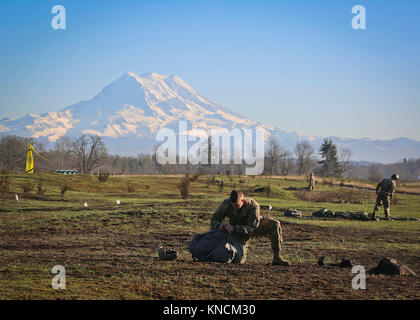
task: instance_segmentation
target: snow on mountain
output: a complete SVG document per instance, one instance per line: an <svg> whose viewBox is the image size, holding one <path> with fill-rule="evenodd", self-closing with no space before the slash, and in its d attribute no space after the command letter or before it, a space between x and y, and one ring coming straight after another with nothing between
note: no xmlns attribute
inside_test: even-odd
<svg viewBox="0 0 420 320"><path fill-rule="evenodd" d="M73 118L79 120L78 131L85 133L94 133L106 137L116 138L128 136L147 137L154 137L156 132L164 127L175 128L179 120L188 120L194 128L208 129L222 127L230 128L235 127L256 127L258 123L235 114L226 109L211 102L201 96L177 76L165 76L154 73L139 76L132 73L126 73L120 78L104 88L100 93L91 100L67 107L64 111L69 111L73 114Z"/></svg>
<svg viewBox="0 0 420 320"><path fill-rule="evenodd" d="M257 128L265 130L267 137L271 134L277 137L282 145L292 151L297 141L308 139L316 149L322 143L323 137L306 136L295 133L289 133L244 117L208 100L195 91L192 87L177 76L168 76L152 73L140 76L129 72L107 86L98 94L90 100L77 103L57 112L50 112L39 115L29 114L16 120L5 118L0 121L0 134L30 136L51 143L64 136L76 137L84 133L102 135L110 153L129 155L152 152L157 132L163 128L178 130L178 120L187 120L189 124L189 132L193 133L200 129L207 131L213 128L225 128L229 130L233 128ZM350 139L331 137L339 148L348 148L353 151L353 159L381 162L397 161L405 157L420 157L420 142L404 138L390 140Z"/></svg>

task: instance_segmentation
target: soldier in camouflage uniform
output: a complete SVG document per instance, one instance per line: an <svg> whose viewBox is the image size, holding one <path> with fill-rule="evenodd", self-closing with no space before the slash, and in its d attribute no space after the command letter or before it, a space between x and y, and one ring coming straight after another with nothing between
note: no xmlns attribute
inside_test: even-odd
<svg viewBox="0 0 420 320"><path fill-rule="evenodd" d="M313 172L311 172L309 179L309 183L308 190L310 191L314 191L315 177Z"/></svg>
<svg viewBox="0 0 420 320"><path fill-rule="evenodd" d="M290 264L287 260L283 259L280 254L282 249L282 232L279 220L261 217L259 204L254 199L245 197L241 191L233 190L229 198L224 200L214 213L211 219L211 228L215 230L224 231L233 234L237 240L243 244L244 250L243 258L239 263L245 263L248 245L251 237L262 236L268 236L271 241L271 247L273 251L273 259L272 264L275 265L289 266ZM229 217L229 223L223 225L223 219Z"/></svg>
<svg viewBox="0 0 420 320"><path fill-rule="evenodd" d="M377 185L376 190L377 197L376 204L372 216L372 220L377 220L376 214L380 206L383 205L385 214L387 220L392 220L390 216L390 205L396 189L396 185L399 178L398 174L393 174L391 179L384 179Z"/></svg>

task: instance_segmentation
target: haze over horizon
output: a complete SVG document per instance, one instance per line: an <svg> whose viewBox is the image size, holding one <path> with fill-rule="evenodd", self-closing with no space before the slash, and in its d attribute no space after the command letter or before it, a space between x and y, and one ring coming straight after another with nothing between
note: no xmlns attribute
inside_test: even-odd
<svg viewBox="0 0 420 320"><path fill-rule="evenodd" d="M0 136L15 135L34 138L48 147L53 147L55 142L62 137L76 138L84 134L91 134L101 136L111 154L134 156L140 151L144 153L153 153L158 140L158 132L169 129L177 136L191 127L187 134L193 138L215 129L227 129L227 133L234 128L240 130L249 129L253 130L262 129L265 142L271 135L287 150L293 150L299 141L308 140L315 149L319 149L325 137L309 136L296 133L288 133L276 127L268 126L213 102L198 93L193 87L177 76L168 76L152 73L141 76L128 72L107 85L91 99L71 105L57 112L50 112L39 115L29 114L16 120L0 119ZM405 158L409 159L420 158L420 141L403 138L387 140L355 139L331 137L340 152L346 149L351 151L353 160L386 163L398 162Z"/></svg>
<svg viewBox="0 0 420 320"><path fill-rule="evenodd" d="M152 72L168 75L177 75L210 100L254 120L291 132L317 136L333 136L353 138L389 139L406 137L420 141L418 126L420 115L420 38L418 34L420 23L416 16L420 8L420 4L409 1L386 3L379 1L358 1L367 9L367 29L355 31L351 27L353 1L327 1L322 3L283 1L216 1L208 3L194 1L160 2L127 0L122 4L93 0L88 3L76 0L59 2L66 8L67 30L52 30L51 25L53 0L35 2L19 0L0 2L0 34L4 44L0 53L0 117L18 118L28 113L41 113L60 110L75 103L93 98L103 87L129 71L140 75Z"/></svg>

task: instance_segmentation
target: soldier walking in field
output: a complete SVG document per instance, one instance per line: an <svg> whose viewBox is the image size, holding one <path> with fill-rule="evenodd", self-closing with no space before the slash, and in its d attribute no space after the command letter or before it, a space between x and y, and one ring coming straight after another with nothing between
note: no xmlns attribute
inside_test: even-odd
<svg viewBox="0 0 420 320"><path fill-rule="evenodd" d="M310 191L314 191L315 177L314 173L312 171L309 177L309 183L308 190Z"/></svg>
<svg viewBox="0 0 420 320"><path fill-rule="evenodd" d="M214 213L211 219L211 229L227 232L232 235L243 244L244 253L240 263L244 263L246 259L247 248L251 237L268 236L271 241L271 247L273 251L273 265L289 266L291 264L281 256L282 244L282 230L279 221L274 219L261 217L259 204L253 198L244 197L243 192L236 190L232 190L229 198L224 200ZM230 222L223 225L223 221L227 216Z"/></svg>
<svg viewBox="0 0 420 320"><path fill-rule="evenodd" d="M384 179L377 185L376 190L377 199L372 216L372 220L377 220L376 214L380 206L383 205L384 209L385 216L387 220L392 220L390 214L390 206L396 190L396 185L399 178L398 174L393 174L391 179Z"/></svg>

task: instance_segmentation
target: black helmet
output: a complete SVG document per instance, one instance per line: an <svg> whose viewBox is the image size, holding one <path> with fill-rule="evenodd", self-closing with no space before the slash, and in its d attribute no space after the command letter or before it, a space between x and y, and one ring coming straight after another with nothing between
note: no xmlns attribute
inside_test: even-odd
<svg viewBox="0 0 420 320"><path fill-rule="evenodd" d="M158 255L159 259L168 261L175 260L176 260L178 256L178 252L175 250L171 250L163 248L163 246L160 246L158 249Z"/></svg>
<svg viewBox="0 0 420 320"><path fill-rule="evenodd" d="M399 175L397 174L393 174L391 177L392 180L399 180Z"/></svg>

